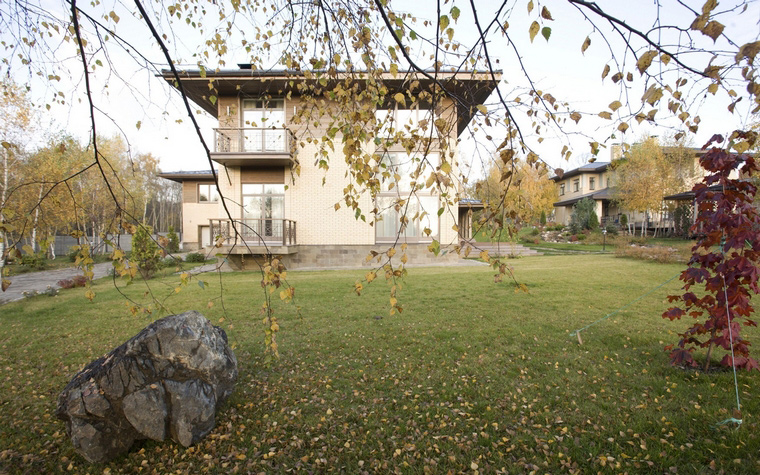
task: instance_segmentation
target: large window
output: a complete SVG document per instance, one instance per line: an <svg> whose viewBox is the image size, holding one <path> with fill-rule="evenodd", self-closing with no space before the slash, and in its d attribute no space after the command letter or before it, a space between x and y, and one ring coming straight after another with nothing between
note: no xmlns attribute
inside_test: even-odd
<svg viewBox="0 0 760 475"><path fill-rule="evenodd" d="M249 152L286 151L285 141L286 137L284 128L285 120L284 100L280 99L263 100L245 99L243 103L242 127L246 129L244 135L244 151Z"/></svg>
<svg viewBox="0 0 760 475"><path fill-rule="evenodd" d="M380 127L379 132L379 137L389 137L400 131L404 135L411 135L412 131L418 129L417 134L421 133L433 125L433 115L431 109L422 109L418 108L406 109L393 108L395 109L377 109L375 116Z"/></svg>
<svg viewBox="0 0 760 475"><path fill-rule="evenodd" d="M198 201L203 203L219 202L219 194L215 184L198 184Z"/></svg>
<svg viewBox="0 0 760 475"><path fill-rule="evenodd" d="M243 213L244 227L243 235L259 238L278 238L282 236L282 227L284 215L284 184L242 184Z"/></svg>
<svg viewBox="0 0 760 475"><path fill-rule="evenodd" d="M378 211L376 227L376 242L387 242L394 241L400 235L402 239L409 242L430 241L439 236L439 225L438 214L439 202L438 197L426 191L411 192L412 188L411 183L416 180L412 177L420 162L411 155L404 153L385 153L379 157L381 168L388 174L376 201ZM439 158L438 154L428 154L427 158L434 166L438 164Z"/></svg>

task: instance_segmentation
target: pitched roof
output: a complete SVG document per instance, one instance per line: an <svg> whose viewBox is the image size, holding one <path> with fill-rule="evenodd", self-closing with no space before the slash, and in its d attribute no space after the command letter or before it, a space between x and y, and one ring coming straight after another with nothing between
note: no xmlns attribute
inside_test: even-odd
<svg viewBox="0 0 760 475"><path fill-rule="evenodd" d="M609 188L605 188L598 191L593 192L589 193L573 198L563 201L557 202L552 205L555 207L568 206L573 205L579 201L585 198L590 198L594 200L608 201L613 199L612 190Z"/></svg>
<svg viewBox="0 0 760 475"><path fill-rule="evenodd" d="M611 162L591 162L593 163L588 163L580 167L564 172L561 176L557 175L549 178L555 182L563 179L568 178L585 173L599 173L603 172L607 169Z"/></svg>

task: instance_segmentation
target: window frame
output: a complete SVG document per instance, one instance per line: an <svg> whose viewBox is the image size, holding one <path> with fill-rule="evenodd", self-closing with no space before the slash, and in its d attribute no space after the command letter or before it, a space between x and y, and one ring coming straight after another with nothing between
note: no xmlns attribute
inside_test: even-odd
<svg viewBox="0 0 760 475"><path fill-rule="evenodd" d="M198 183L196 188L197 196L197 203L204 204L211 204L218 203L221 199L221 195L219 191L214 183ZM208 195L210 199L204 200L200 198L204 195L200 190L205 187L209 187Z"/></svg>
<svg viewBox="0 0 760 475"><path fill-rule="evenodd" d="M416 167L418 154L411 154L399 151L384 151L375 155L380 165L387 156L404 156L407 160L396 160L397 165L385 166L391 175L375 198L375 205L378 209L375 225L375 243L382 243L396 242L397 236L407 242L418 243L427 243L439 238L441 222L437 212L440 205L440 200L438 195L427 190L417 190L412 193L411 180L407 180L408 176ZM404 232L401 234L401 210L395 211L393 203L399 200L405 200L404 208L410 210L407 214L409 219ZM389 218L393 224L394 230L390 235L379 235L385 228L382 223ZM435 166L440 162L440 154L436 152L429 152L425 158ZM422 219L412 220L413 215L423 210L425 214ZM398 166L409 167L411 163L411 170L394 170ZM432 231L429 236L423 232L427 227ZM397 173L402 179L397 181L392 177ZM388 188L390 182L394 183L393 188ZM436 209L426 209L433 205Z"/></svg>

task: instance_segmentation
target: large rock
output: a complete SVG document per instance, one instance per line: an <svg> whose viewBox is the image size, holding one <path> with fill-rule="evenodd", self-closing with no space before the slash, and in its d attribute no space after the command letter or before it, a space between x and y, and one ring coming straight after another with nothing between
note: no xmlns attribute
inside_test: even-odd
<svg viewBox="0 0 760 475"><path fill-rule="evenodd" d="M162 440L169 437L185 446L190 446L205 437L214 427L216 410L232 393L237 376L237 361L227 342L226 334L221 328L213 326L201 313L193 311L161 319L149 325L138 334L105 356L92 362L72 379L58 399L57 417L65 421L67 431L75 448L90 462L105 462L127 451L135 440L144 439Z"/></svg>

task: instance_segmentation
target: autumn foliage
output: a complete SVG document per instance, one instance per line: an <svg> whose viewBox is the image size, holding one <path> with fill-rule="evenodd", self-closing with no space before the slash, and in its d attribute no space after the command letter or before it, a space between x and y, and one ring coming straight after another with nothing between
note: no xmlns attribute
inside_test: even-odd
<svg viewBox="0 0 760 475"><path fill-rule="evenodd" d="M687 315L699 320L682 334L678 345L670 345L672 363L678 365L697 366L692 353L698 348L708 348L705 369L709 368L712 347L721 347L727 352L720 364L745 369L760 369L756 360L749 356L750 343L741 337L741 326L757 326L751 318L754 309L751 303L752 294L759 293L757 264L760 259L760 215L752 203L758 187L749 180L730 178L731 171L738 170L742 177L749 177L758 170L756 162L751 155L744 153L755 141L756 133L734 132L730 138L731 148L741 153L735 153L710 145L723 142L723 136L715 135L702 149L709 149L699 162L710 174L694 187L698 215L692 231L700 236L693 248L688 267L681 275L685 291L683 295L669 296L669 301L679 303L662 314L673 321Z"/></svg>

